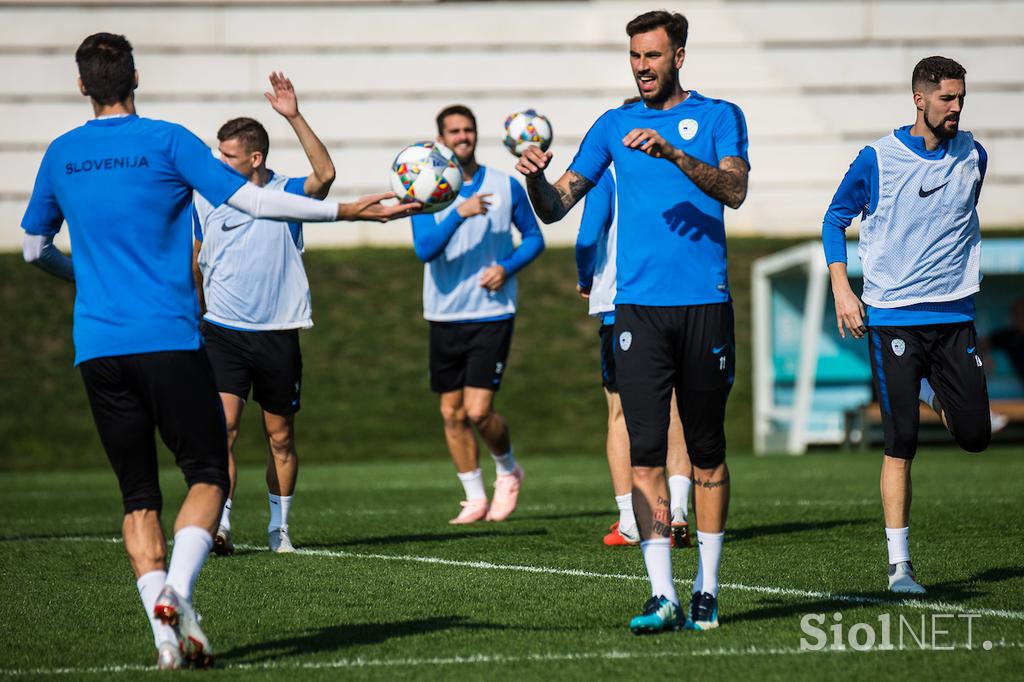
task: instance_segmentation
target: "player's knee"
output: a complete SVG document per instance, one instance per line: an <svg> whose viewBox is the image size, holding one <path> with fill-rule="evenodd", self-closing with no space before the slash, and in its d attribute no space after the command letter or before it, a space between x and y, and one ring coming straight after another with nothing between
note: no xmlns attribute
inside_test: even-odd
<svg viewBox="0 0 1024 682"><path fill-rule="evenodd" d="M221 488L226 498L230 487L230 480L226 456L222 463L218 457L216 461L202 462L179 462L188 488L198 484L207 484Z"/></svg>
<svg viewBox="0 0 1024 682"><path fill-rule="evenodd" d="M455 407L442 404L440 408L440 414L447 428L452 428L465 425L468 419L466 409L462 406Z"/></svg>
<svg viewBox="0 0 1024 682"><path fill-rule="evenodd" d="M152 484L129 491L122 490L123 507L125 516L135 515L140 513L153 512L158 515L162 510L162 497L161 492L155 481Z"/></svg>
<svg viewBox="0 0 1024 682"><path fill-rule="evenodd" d="M965 424L957 424L953 434L959 447L968 452L974 453L978 453L986 450L991 441L991 424L987 414L986 418L983 422L979 420L974 420Z"/></svg>
<svg viewBox="0 0 1024 682"><path fill-rule="evenodd" d="M665 467L667 459L667 439L663 432L660 437L653 435L649 436L630 434L630 461L632 467Z"/></svg>
<svg viewBox="0 0 1024 682"><path fill-rule="evenodd" d="M466 414L470 422L472 422L475 426L480 427L484 425L489 420L493 413L492 409L488 406L471 406L466 410Z"/></svg>
<svg viewBox="0 0 1024 682"><path fill-rule="evenodd" d="M274 458L278 460L290 460L294 455L294 439L291 430L287 429L267 433L270 451Z"/></svg>
<svg viewBox="0 0 1024 682"><path fill-rule="evenodd" d="M705 447L700 447L688 450L692 466L699 469L712 470L718 468L725 460L725 449L724 445Z"/></svg>

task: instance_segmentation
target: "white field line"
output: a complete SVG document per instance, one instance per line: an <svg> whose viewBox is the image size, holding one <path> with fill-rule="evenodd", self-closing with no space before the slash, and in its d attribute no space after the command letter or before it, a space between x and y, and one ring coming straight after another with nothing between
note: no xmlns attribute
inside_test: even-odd
<svg viewBox="0 0 1024 682"><path fill-rule="evenodd" d="M722 583L721 588L761 594L855 604L896 606L944 613L973 614L1015 620L1024 620L1024 612L1001 609L981 608L971 608L947 602L915 599L893 599L819 591L735 583ZM648 581L646 576L634 574L601 573L583 570L516 564L500 564L479 560L474 561L446 559L438 557L351 552L339 550L313 549L298 549L297 555L315 557L409 562L475 569L626 581ZM82 542L120 543L120 538L68 537L47 539L54 540ZM262 551L266 547L240 544L235 548L247 551ZM677 575L676 580L687 580Z"/></svg>
<svg viewBox="0 0 1024 682"><path fill-rule="evenodd" d="M889 653L897 650L871 649L865 652L859 652L849 648L841 649L826 648L819 651L804 651L797 647L764 647L751 646L747 647L668 650L653 652L612 651L608 652L542 653L516 655L492 654L477 654L465 656L418 658L346 658L323 661L270 661L250 664L244 663L227 665L219 668L230 670L305 670L444 666L565 662L596 660L627 660L636 659L648 661L652 659L703 658L750 656L820 655L842 653ZM117 665L70 668L0 669L0 675L13 677L51 675L68 675L161 672L152 666L121 664ZM991 642L993 648L1022 648L1024 642L1005 641ZM981 648L976 644L959 643L952 645L955 650L971 650Z"/></svg>
<svg viewBox="0 0 1024 682"><path fill-rule="evenodd" d="M836 594L829 592L732 583L722 583L721 588L771 595L814 599L846 603L874 605L890 605L948 613L975 614L1024 621L1024 612L984 608L969 608L946 602L909 599L889 599L856 595ZM478 569L566 576L573 577L635 581L648 581L644 575L601 573L575 569L567 569L528 565L500 564L484 561L468 561L409 555L396 555L373 553L359 553L334 550L312 549L300 549L297 553L301 555L331 558L348 558L411 562ZM240 549L251 551L263 550L262 546L236 545ZM677 580L684 579L676 576Z"/></svg>

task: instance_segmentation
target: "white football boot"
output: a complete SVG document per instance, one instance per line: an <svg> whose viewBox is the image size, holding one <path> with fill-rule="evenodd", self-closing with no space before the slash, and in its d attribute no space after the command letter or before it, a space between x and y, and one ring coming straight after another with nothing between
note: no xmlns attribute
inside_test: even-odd
<svg viewBox="0 0 1024 682"><path fill-rule="evenodd" d="M154 615L167 625L173 628L178 639L178 645L184 658L196 668L211 668L214 662L212 648L208 639L200 627L199 618L193 609L190 601L183 598L169 585L165 585L156 602L154 609Z"/></svg>
<svg viewBox="0 0 1024 682"><path fill-rule="evenodd" d="M888 569L889 577L889 590L894 593L917 594L926 594L926 589L916 581L916 577L912 565L909 561L890 564Z"/></svg>
<svg viewBox="0 0 1024 682"><path fill-rule="evenodd" d="M293 553L296 551L290 540L287 527L271 529L268 533L268 544L271 551L277 553Z"/></svg>

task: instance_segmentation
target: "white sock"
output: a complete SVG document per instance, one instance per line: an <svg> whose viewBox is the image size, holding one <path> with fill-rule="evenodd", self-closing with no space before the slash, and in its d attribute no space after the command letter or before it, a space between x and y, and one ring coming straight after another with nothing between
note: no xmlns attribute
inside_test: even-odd
<svg viewBox="0 0 1024 682"><path fill-rule="evenodd" d="M293 496L280 496L268 493L270 510L270 521L268 525L268 532L280 528L288 529L288 515L293 498Z"/></svg>
<svg viewBox="0 0 1024 682"><path fill-rule="evenodd" d="M668 538L657 538L659 539L641 541L640 545L648 575L651 583L652 596L663 596L674 603L679 603L674 586L672 575L670 547L670 542Z"/></svg>
<svg viewBox="0 0 1024 682"><path fill-rule="evenodd" d="M167 572L163 570L154 570L144 574L137 579L137 588L153 633L155 645L159 647L164 642L176 643L177 639L174 631L171 626L163 624L161 620L154 616L154 608L157 599L166 582Z"/></svg>
<svg viewBox="0 0 1024 682"><path fill-rule="evenodd" d="M167 573L166 584L171 586L180 595L190 601L194 585L202 567L213 546L213 537L206 530L196 526L187 526L177 531L174 537L174 545L170 563Z"/></svg>
<svg viewBox="0 0 1024 682"><path fill-rule="evenodd" d="M515 472L516 462L511 446L508 452L502 455L491 453L491 456L495 463L498 475L511 474Z"/></svg>
<svg viewBox="0 0 1024 682"><path fill-rule="evenodd" d="M700 549L699 559L700 563L700 573L702 581L700 591L705 592L717 597L718 587L718 574L723 541L725 532L715 533L705 533L698 530L697 535L698 544Z"/></svg>
<svg viewBox="0 0 1024 682"><path fill-rule="evenodd" d="M692 593L697 594L703 590L703 574L701 556L701 547L698 541L697 548L697 559L698 557L697 569L692 588Z"/></svg>
<svg viewBox="0 0 1024 682"><path fill-rule="evenodd" d="M888 559L889 564L895 564L901 562L910 562L909 545L909 527L896 529L886 528L885 531L887 541Z"/></svg>
<svg viewBox="0 0 1024 682"><path fill-rule="evenodd" d="M486 493L481 469L478 468L472 471L464 473L458 473L457 475L463 486L465 492L466 500L472 501L475 500L486 500Z"/></svg>
<svg viewBox="0 0 1024 682"><path fill-rule="evenodd" d="M230 518L232 507L232 501L229 497L226 501L223 508L221 518L219 525L229 531L231 527Z"/></svg>
<svg viewBox="0 0 1024 682"><path fill-rule="evenodd" d="M935 408L934 403L935 393L928 380L922 378L920 385L919 399L934 410Z"/></svg>
<svg viewBox="0 0 1024 682"><path fill-rule="evenodd" d="M686 523L687 517L688 503L691 481L689 477L682 475L673 475L668 478L668 483L670 491L670 507L673 521L676 521L676 511L679 510L682 516L681 520Z"/></svg>
<svg viewBox="0 0 1024 682"><path fill-rule="evenodd" d="M630 529L636 527L636 522L632 502L632 493L625 494L614 497L619 513L619 523L620 529Z"/></svg>

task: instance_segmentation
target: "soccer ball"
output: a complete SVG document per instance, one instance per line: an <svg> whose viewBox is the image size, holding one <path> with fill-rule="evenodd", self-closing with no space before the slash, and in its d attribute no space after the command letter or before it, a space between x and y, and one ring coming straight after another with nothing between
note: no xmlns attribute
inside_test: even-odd
<svg viewBox="0 0 1024 682"><path fill-rule="evenodd" d="M390 170L390 186L402 203L423 202L423 213L434 213L442 210L451 204L458 195L463 183L463 172L458 160L450 149L437 142L424 141L415 143L405 148L396 157Z"/></svg>
<svg viewBox="0 0 1024 682"><path fill-rule="evenodd" d="M533 145L539 146L542 151L547 151L552 141L552 129L549 120L544 116L531 109L513 113L507 117L504 124L505 132L503 143L513 155L520 156L528 146Z"/></svg>

